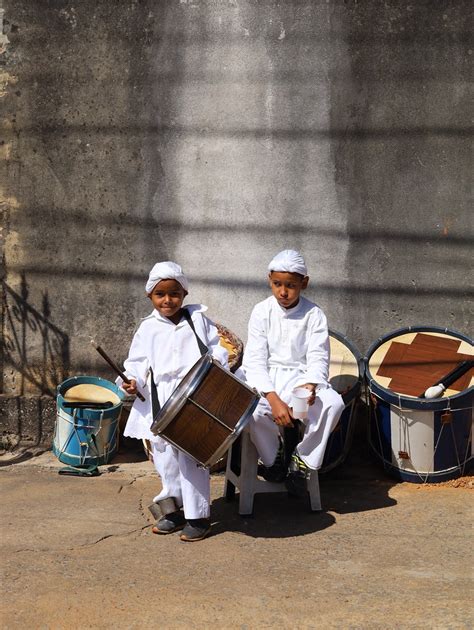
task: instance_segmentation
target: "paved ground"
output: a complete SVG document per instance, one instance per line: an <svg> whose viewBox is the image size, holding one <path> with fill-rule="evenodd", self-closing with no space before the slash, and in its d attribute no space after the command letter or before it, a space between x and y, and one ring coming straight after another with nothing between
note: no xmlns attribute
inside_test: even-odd
<svg viewBox="0 0 474 630"><path fill-rule="evenodd" d="M4 456L0 470L1 487L2 628L102 629L145 628L206 628L250 630L256 628L473 628L472 533L473 498L472 481L464 480L462 487L396 484L366 461L364 452L358 461L351 460L321 481L323 513L308 514L304 505L283 495L257 496L254 518L239 518L236 504L222 500L223 475L212 476L214 530L212 537L196 544L181 543L176 535L158 536L151 534L151 521L146 508L159 483L150 463L142 460L137 452L126 452L97 479L58 476L58 463L50 452L11 463L11 457Z"/></svg>

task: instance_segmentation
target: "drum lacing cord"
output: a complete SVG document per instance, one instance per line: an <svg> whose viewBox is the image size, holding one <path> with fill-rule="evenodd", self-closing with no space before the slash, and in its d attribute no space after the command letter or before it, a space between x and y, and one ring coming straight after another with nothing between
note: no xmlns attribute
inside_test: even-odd
<svg viewBox="0 0 474 630"><path fill-rule="evenodd" d="M439 444L446 424L443 423L434 448L431 469L423 476L415 467L410 456L408 458L415 472L420 478L423 484L426 484L429 476L434 472L434 461ZM450 423L451 432L453 440L458 467L462 475L464 472L467 461L467 452L472 439L472 426L471 424L470 437L466 449L465 458L462 465L460 460L452 423ZM401 398L398 394L399 401L399 405L391 405L400 412L400 417L407 425L408 419L405 413L414 411L413 409L405 408L401 405ZM444 409L438 410L444 413L448 413L460 411L471 410L473 406L451 409L451 402L448 398L447 405ZM382 451L379 423L376 422L379 438L381 453Z"/></svg>
<svg viewBox="0 0 474 630"><path fill-rule="evenodd" d="M85 446L85 453L80 455L80 465L84 465L85 460L89 455L89 450L92 446L95 451L95 456L99 458L99 450L97 442L96 435L101 430L104 417L105 410L100 411L100 418L97 433L91 433L86 442L82 442L79 437L78 431L77 416L79 409L75 408L72 413L72 423L70 414L68 414L61 409L58 410L58 415L72 425L72 431L69 436L65 446L67 447L73 435L76 437L78 444ZM95 429L96 425L94 424L80 425L80 429ZM109 445L108 444L104 446L107 450Z"/></svg>

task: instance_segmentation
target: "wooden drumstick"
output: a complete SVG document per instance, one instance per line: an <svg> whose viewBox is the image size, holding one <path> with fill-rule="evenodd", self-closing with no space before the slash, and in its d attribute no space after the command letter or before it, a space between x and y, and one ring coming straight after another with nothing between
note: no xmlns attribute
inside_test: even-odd
<svg viewBox="0 0 474 630"><path fill-rule="evenodd" d="M465 360L460 363L451 371L439 380L432 386L425 391L420 397L430 399L440 397L447 388L474 366L474 360Z"/></svg>
<svg viewBox="0 0 474 630"><path fill-rule="evenodd" d="M122 379L125 383L130 384L131 380L126 376L114 362L98 344L91 338L91 344L110 366ZM144 396L137 390L136 396L142 401L144 402L145 400Z"/></svg>

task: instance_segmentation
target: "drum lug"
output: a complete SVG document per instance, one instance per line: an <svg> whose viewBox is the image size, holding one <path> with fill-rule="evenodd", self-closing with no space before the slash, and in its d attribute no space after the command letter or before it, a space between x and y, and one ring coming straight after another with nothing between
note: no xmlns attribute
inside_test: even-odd
<svg viewBox="0 0 474 630"><path fill-rule="evenodd" d="M442 424L449 424L451 423L453 419L453 415L451 411L447 411L441 415L441 420Z"/></svg>
<svg viewBox="0 0 474 630"><path fill-rule="evenodd" d="M399 451L398 453L398 457L401 459L407 460L410 459L408 452L404 451Z"/></svg>

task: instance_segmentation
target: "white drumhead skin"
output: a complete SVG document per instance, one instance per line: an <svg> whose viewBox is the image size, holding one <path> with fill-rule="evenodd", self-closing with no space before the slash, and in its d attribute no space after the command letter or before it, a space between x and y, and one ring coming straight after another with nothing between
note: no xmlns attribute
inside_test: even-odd
<svg viewBox="0 0 474 630"><path fill-rule="evenodd" d="M329 377L330 385L339 393L344 393L352 388L356 384L359 379L359 369L356 357L350 349L343 343L334 337L330 336L330 354Z"/></svg>
<svg viewBox="0 0 474 630"><path fill-rule="evenodd" d="M381 344L373 353L369 361L368 366L373 380L381 386L389 390L392 378L376 375L383 361L393 342L407 344L411 344L416 336L420 332L424 335L428 335L438 337L454 340L460 342L458 353L467 354L474 356L474 347L469 343L449 334L429 331L417 331L403 334L392 338ZM443 397L459 394L458 390L446 389L443 394ZM469 387L474 385L474 378L472 376ZM407 394L402 394L408 398L414 397Z"/></svg>
<svg viewBox="0 0 474 630"><path fill-rule="evenodd" d="M64 395L65 402L82 402L101 403L112 402L114 406L120 403L120 399L118 395L110 389L89 383L83 383L74 386L67 390Z"/></svg>

